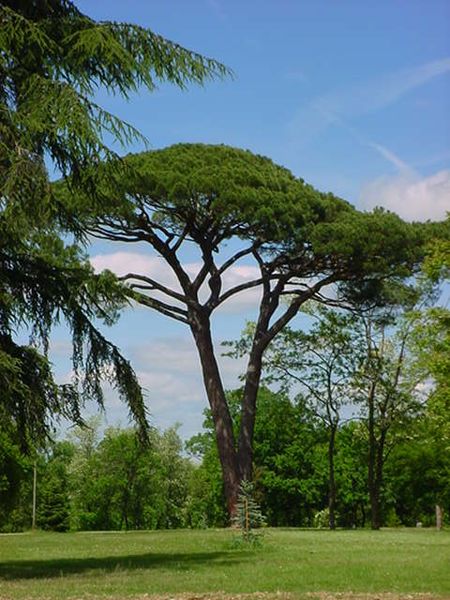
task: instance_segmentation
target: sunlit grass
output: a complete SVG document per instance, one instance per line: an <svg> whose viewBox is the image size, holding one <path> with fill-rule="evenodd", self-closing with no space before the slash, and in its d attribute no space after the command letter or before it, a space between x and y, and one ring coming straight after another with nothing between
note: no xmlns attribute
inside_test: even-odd
<svg viewBox="0 0 450 600"><path fill-rule="evenodd" d="M268 529L261 547L253 550L235 550L232 543L233 532L225 530L132 532L55 534L39 533L0 536L0 598L43 598L54 599L74 597L111 596L123 597L144 594L165 594L219 592L236 593L290 591L299 597L308 592L411 593L431 593L437 596L450 597L450 533L427 530L343 531L332 532L312 530Z"/></svg>

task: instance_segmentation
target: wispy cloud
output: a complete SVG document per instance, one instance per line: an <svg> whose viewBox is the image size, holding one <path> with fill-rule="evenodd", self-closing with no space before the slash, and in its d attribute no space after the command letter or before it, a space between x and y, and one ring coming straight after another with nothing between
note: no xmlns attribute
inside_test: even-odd
<svg viewBox="0 0 450 600"><path fill-rule="evenodd" d="M365 184L360 192L360 205L367 209L382 206L397 213L407 220L443 219L450 210L450 170L442 170L430 176L423 176L407 162L401 158L391 149L368 138L351 124L352 117L379 110L393 103L409 91L425 83L435 77L450 71L450 57L439 61L434 61L413 69L408 69L357 85L351 86L344 91L334 92L315 99L305 110L299 112L292 124L292 132L302 127L302 139L306 136L316 134L331 126L336 126L343 130L359 144L371 149L388 162L397 172L393 175L385 175Z"/></svg>
<svg viewBox="0 0 450 600"><path fill-rule="evenodd" d="M442 59L429 62L423 65L394 72L346 86L338 90L334 90L315 98L306 105L299 108L288 125L288 130L291 136L296 136L304 143L325 130L332 125L340 124L348 119L380 110L394 103L409 92L433 79L450 71L450 56Z"/></svg>
<svg viewBox="0 0 450 600"><path fill-rule="evenodd" d="M206 4L220 20L225 21L227 18L224 8L222 4L219 0L206 0Z"/></svg>
<svg viewBox="0 0 450 600"><path fill-rule="evenodd" d="M368 141L366 143L369 147L373 149L389 162L396 167L399 171L409 173L413 173L413 168L401 159L391 150L380 144Z"/></svg>
<svg viewBox="0 0 450 600"><path fill-rule="evenodd" d="M322 108L332 110L342 116L360 115L379 110L397 101L408 92L426 83L436 77L450 71L450 56L440 60L433 61L417 67L405 69L363 82L346 87L344 91L333 92L316 100L315 105Z"/></svg>
<svg viewBox="0 0 450 600"><path fill-rule="evenodd" d="M412 167L404 161L391 150L385 146L375 142L369 139L365 136L357 129L351 125L342 117L330 110L320 109L321 112L326 122L337 125L344 130L357 142L361 145L370 148L394 166L397 170L408 172L413 172Z"/></svg>

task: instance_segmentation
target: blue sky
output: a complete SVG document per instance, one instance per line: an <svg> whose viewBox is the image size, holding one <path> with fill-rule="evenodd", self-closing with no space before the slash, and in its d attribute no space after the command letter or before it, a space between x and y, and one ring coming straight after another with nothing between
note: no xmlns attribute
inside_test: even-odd
<svg viewBox="0 0 450 600"><path fill-rule="evenodd" d="M365 210L381 204L408 219L441 219L450 208L450 1L370 0L248 0L174 0L146 2L141 0L83 0L76 3L85 13L98 20L127 21L142 25L188 48L221 61L234 70L235 78L181 90L164 84L152 94L143 90L128 101L99 92L99 103L138 128L147 137L153 149L181 141L230 144L266 155L323 191L332 191ZM128 311L108 334L132 361L148 391L148 402L153 423L164 428L179 420L185 437L200 429L202 410L206 405L195 351L187 330L142 308ZM90 251L95 266L113 268L118 272L131 262L151 271L158 268L154 258L139 247L96 245ZM224 338L237 337L255 307L250 297L221 314L215 325L217 343ZM55 334L54 359L60 378L66 377L70 365L62 357L67 354L68 342L62 329ZM126 412L112 393L108 392L107 422L126 421ZM223 360L224 380L232 387L242 365ZM143 149L133 146L126 151Z"/></svg>

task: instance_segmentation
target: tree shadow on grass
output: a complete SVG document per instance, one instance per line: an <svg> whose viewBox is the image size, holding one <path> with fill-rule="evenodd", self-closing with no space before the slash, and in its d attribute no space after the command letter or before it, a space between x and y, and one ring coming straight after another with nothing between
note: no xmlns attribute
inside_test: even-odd
<svg viewBox="0 0 450 600"><path fill-rule="evenodd" d="M41 560L27 560L1 561L0 566L0 580L31 579L49 578L82 573L90 571L113 572L140 569L148 570L157 569L179 571L193 570L212 563L216 566L226 566L249 559L252 553L224 551L222 552L196 553L149 553L134 555L87 558L72 558Z"/></svg>

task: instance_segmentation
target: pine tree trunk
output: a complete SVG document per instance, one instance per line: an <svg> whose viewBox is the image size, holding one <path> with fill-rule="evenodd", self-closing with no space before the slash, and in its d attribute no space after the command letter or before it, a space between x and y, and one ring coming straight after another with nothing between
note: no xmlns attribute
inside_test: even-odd
<svg viewBox="0 0 450 600"><path fill-rule="evenodd" d="M224 489L228 512L230 519L235 515L240 479L240 474L237 457L232 419L228 407L214 351L209 321L207 316L196 313L191 321L191 329L195 339L199 354L204 382L213 420L219 457L223 476Z"/></svg>
<svg viewBox="0 0 450 600"><path fill-rule="evenodd" d="M371 510L371 526L372 530L379 530L381 526L380 520L380 498L379 491L376 486L372 485L372 486L369 490L369 494Z"/></svg>
<svg viewBox="0 0 450 600"><path fill-rule="evenodd" d="M260 354L252 353L248 364L241 408L241 420L238 444L238 465L241 480L251 481L253 473L253 442L254 428L256 416L256 403L260 380L262 365L262 358Z"/></svg>

